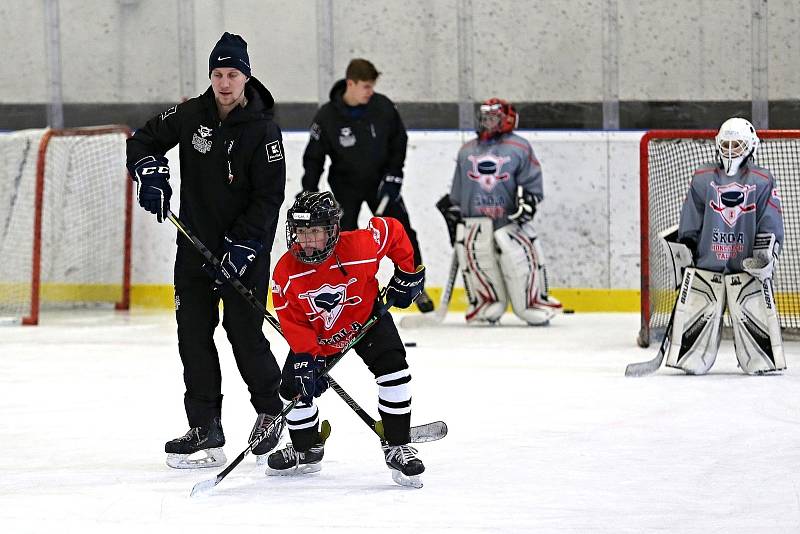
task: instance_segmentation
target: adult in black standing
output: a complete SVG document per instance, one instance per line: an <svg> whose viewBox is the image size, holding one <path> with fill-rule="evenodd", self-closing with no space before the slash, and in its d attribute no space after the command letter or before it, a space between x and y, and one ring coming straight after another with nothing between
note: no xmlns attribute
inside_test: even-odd
<svg viewBox="0 0 800 534"><path fill-rule="evenodd" d="M304 191L318 192L326 156L330 157L331 163L328 174L328 183L342 210L341 230L354 230L358 229L358 218L362 203L366 202L373 214L397 218L404 227L413 247L416 265L423 265L416 233L411 226L408 213L401 194L404 164L408 139L404 125L394 103L385 95L375 92L374 88L380 74L372 63L365 59L353 59L347 67L346 78L336 82L330 92L330 100L318 110L310 129L310 138L303 157L304 173L302 185ZM421 312L433 311L433 302L424 290L415 301Z"/></svg>
<svg viewBox="0 0 800 534"><path fill-rule="evenodd" d="M224 301L223 324L241 375L248 387L257 418L252 434L267 427L283 407L277 391L281 372L262 330L263 314L255 310L226 281L236 275L262 302L266 302L271 250L285 187L285 162L280 128L272 121L274 101L269 91L251 73L246 42L239 35L224 33L209 56L210 87L203 94L171 108L150 120L127 141L127 166L137 186L138 203L162 222L168 215L171 192L166 152L177 144L180 158L180 218L221 261L221 267L213 270L182 234L178 234L174 276L178 347L184 370L185 393L184 403L190 429L184 436L165 443L168 466L178 468L215 467L227 462L222 447L225 441L221 423L221 376L219 358L212 336L219 323L219 301ZM267 453L277 445L283 428L282 423L253 451L265 461Z"/></svg>

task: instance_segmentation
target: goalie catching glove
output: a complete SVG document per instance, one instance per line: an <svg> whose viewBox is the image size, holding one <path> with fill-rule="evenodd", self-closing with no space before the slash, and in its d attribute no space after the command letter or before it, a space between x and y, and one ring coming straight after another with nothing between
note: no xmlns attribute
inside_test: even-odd
<svg viewBox="0 0 800 534"><path fill-rule="evenodd" d="M762 282L773 277L773 273L779 250L779 243L776 242L774 233L762 233L756 235L753 251L753 256L743 260L742 266L745 271Z"/></svg>
<svg viewBox="0 0 800 534"><path fill-rule="evenodd" d="M137 185L136 194L138 203L146 210L156 215L159 223L163 222L167 217L172 190L168 182L170 174L167 157L162 156L146 156L135 163L132 172L133 178Z"/></svg>
<svg viewBox="0 0 800 534"><path fill-rule="evenodd" d="M523 224L532 220L536 212L538 202L535 196L531 193L523 189L523 186L517 186L517 204L515 212L508 215L508 219L519 224Z"/></svg>
<svg viewBox="0 0 800 534"><path fill-rule="evenodd" d="M408 308L424 289L425 267L420 265L414 273L408 273L395 266L394 274L387 287L386 296L388 300L393 300L393 306L400 308Z"/></svg>
<svg viewBox="0 0 800 534"><path fill-rule="evenodd" d="M324 358L316 358L308 353L295 353L291 352L287 358L287 362L291 367L294 378L295 388L297 393L300 397L301 402L310 405L314 397L319 397L328 387L329 383L326 375L320 376L325 369L326 365Z"/></svg>

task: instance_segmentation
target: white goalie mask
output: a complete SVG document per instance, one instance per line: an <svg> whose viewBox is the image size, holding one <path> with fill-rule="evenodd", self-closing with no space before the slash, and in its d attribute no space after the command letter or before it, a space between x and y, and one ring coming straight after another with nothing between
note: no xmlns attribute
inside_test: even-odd
<svg viewBox="0 0 800 534"><path fill-rule="evenodd" d="M736 174L741 166L747 159L755 154L760 142L753 125L747 120L740 118L731 118L723 123L715 139L717 152L723 168L728 176L732 176Z"/></svg>

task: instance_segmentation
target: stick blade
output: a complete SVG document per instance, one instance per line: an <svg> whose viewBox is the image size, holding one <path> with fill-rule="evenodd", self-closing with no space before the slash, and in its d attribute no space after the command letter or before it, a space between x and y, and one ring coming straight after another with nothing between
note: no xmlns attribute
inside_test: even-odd
<svg viewBox="0 0 800 534"><path fill-rule="evenodd" d="M422 425L411 427L410 432L410 438L413 443L420 443L436 441L445 437L448 432L448 428L445 422L441 421L438 421Z"/></svg>
<svg viewBox="0 0 800 534"><path fill-rule="evenodd" d="M217 477L212 479L204 480L194 485L190 493L190 497L196 497L209 495L217 484Z"/></svg>
<svg viewBox="0 0 800 534"><path fill-rule="evenodd" d="M400 320L400 326L403 328L407 328L411 329L431 327L440 325L444 319L444 314L440 314L437 312L432 313L412 315L404 317Z"/></svg>
<svg viewBox="0 0 800 534"><path fill-rule="evenodd" d="M659 359L642 362L632 363L626 366L625 376L632 377L640 377L649 375L655 372L660 368L661 362L660 357Z"/></svg>

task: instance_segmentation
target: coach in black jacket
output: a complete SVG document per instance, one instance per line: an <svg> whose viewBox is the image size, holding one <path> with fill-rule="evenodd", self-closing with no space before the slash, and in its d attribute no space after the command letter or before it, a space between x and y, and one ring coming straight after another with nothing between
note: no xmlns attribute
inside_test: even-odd
<svg viewBox="0 0 800 534"><path fill-rule="evenodd" d="M416 265L422 265L422 260L416 234L411 227L408 214L401 195L401 190L408 137L403 123L393 102L382 94L374 92L374 87L380 74L371 62L364 59L353 59L347 67L346 78L335 83L330 92L330 101L319 109L310 128L310 138L303 157L304 173L302 185L304 191L317 191L327 155L332 159L327 180L343 211L341 223L343 231L357 229L358 218L362 203L366 202L373 214L394 217L401 222L409 236L414 252ZM433 311L433 303L424 291L416 301L421 311Z"/></svg>
<svg viewBox="0 0 800 534"><path fill-rule="evenodd" d="M225 282L231 276L237 276L262 302L266 302L271 250L285 187L285 162L280 128L272 121L274 101L269 91L251 74L245 41L240 36L225 33L213 50L208 63L211 85L205 93L169 109L149 121L127 141L127 164L136 184L139 204L156 215L161 223L168 215L170 195L169 168L164 154L178 143L180 160L180 219L222 262L218 270L204 264L204 259L182 234L178 234L178 249L174 269L176 314L179 350L184 367L185 407L191 432L200 428L195 449L204 451L209 442L224 443L220 421L222 399L220 365L212 334L219 322L219 300L224 302L223 323L241 374L251 394L251 402L259 416L258 425L280 413L283 405L277 393L280 377L279 367L262 331L263 316ZM179 439L167 442L167 453L189 452Z"/></svg>

